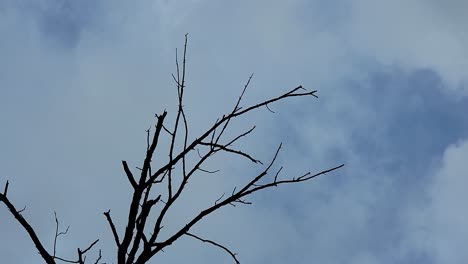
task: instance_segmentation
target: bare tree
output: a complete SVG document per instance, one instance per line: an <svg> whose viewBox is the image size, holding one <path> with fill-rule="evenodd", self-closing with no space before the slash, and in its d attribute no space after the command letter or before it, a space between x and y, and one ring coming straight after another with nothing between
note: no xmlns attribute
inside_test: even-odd
<svg viewBox="0 0 468 264"><path fill-rule="evenodd" d="M153 131L147 130L147 146L145 158L137 176L129 167L126 161L122 161L123 169L133 190L133 194L128 211L128 217L125 230L118 231L111 216L110 210L104 213L116 244L118 264L143 264L185 235L224 250L236 263L240 263L236 254L224 245L202 237L191 232L192 228L205 217L227 205L250 204L245 198L256 192L281 185L308 181L316 177L341 168L344 164L314 173L309 172L293 177L281 177L282 166L272 171L283 144L277 147L269 161L265 164L245 151L234 148L234 144L251 133L255 126L229 139L225 139L225 134L234 119L238 119L248 113L265 107L271 111L269 105L292 97L316 97L317 91L308 91L300 86L278 96L250 106L241 106L243 97L252 77L251 75L231 111L218 118L214 124L193 140L189 140L189 127L184 108L184 97L186 70L187 36L186 34L181 66L176 52L176 74L172 76L176 84L178 95L178 108L172 128L165 125L167 111L155 116L157 120ZM199 212L182 227L168 236L162 237L160 231L168 213L185 190L188 182L199 172L216 173L202 168L204 163L218 153L237 155L263 167L260 173L254 175L242 186L233 188L232 193L224 193L209 206ZM57 238L67 233L68 228L64 231L59 231L59 222L55 213L56 228L53 249L48 251L38 237L34 229L22 215L22 210L18 210L9 199L7 195L9 184L7 180L3 193L0 193L0 200L7 208L27 233L45 262L49 264L60 262L84 264L86 260L86 255L100 240L96 240L84 249L78 248L76 259L72 260L57 256L56 251ZM169 161L154 170L152 159L159 142L168 139L169 147L168 153ZM101 263L101 250L93 263ZM188 161L191 153L196 153L195 157ZM154 194L155 186L161 186Z"/></svg>

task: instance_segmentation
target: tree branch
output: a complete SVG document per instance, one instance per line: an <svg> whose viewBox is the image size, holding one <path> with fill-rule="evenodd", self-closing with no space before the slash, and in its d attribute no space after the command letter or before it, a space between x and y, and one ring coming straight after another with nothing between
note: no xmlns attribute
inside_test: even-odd
<svg viewBox="0 0 468 264"><path fill-rule="evenodd" d="M235 262L239 263L235 253L224 246L211 240L202 238L189 232L191 228L206 216L227 205L252 204L246 198L252 193L283 184L304 182L341 168L344 164L314 174L308 172L300 176L286 179L278 179L283 167L278 168L275 173L270 173L283 145L279 145L270 161L266 166L260 161L242 149L236 149L232 145L252 132L256 126L230 140L225 140L225 135L234 119L264 107L271 112L270 105L287 98L310 96L316 97L316 91L307 92L301 85L275 97L249 106L240 106L254 74L250 75L232 109L220 117L206 130L197 137L188 142L189 130L186 113L184 107L184 96L186 85L186 69L187 37L186 33L184 43L182 63L181 67L176 49L176 73L172 75L177 88L178 109L170 131L164 124L167 114L166 110L160 115L155 115L157 119L154 132L151 138L151 129L146 130L146 154L141 168L139 177L135 178L126 161L121 162L126 175L133 189L133 193L128 210L127 223L120 239L109 210L104 214L112 232L117 248L117 264L145 264L156 254L185 235L220 248L229 254ZM200 211L180 229L164 238L160 238L160 232L168 212L187 188L188 181L198 172L214 173L219 171L210 171L202 168L205 162L211 157L222 152L235 154L247 159L254 163L263 165L263 169L238 188L234 187L231 195L224 193L204 210ZM86 253L98 243L99 239L93 242L84 250L77 248L78 260L69 260L56 256L58 237L67 233L68 228L64 231L59 231L59 221L54 211L56 225L52 256L46 251L34 230L21 214L22 210L17 210L7 197L9 182L7 181L0 196L0 203L4 203L18 222L22 225L47 264L55 264L57 260L70 263L84 264L86 260ZM153 173L152 168L152 159L160 139L161 131L166 131L169 135L168 161L165 160L162 166ZM159 192L156 196L150 195L153 185L157 187L158 183L168 184L162 190L154 188ZM161 200L162 204L155 220L150 217L152 211ZM192 150L196 150L199 158L188 163ZM102 257L100 249L94 264L98 264ZM151 230L145 234L145 227L151 222ZM180 178L175 178L175 173L181 172ZM200 152L201 147L206 152L203 156ZM160 198L164 195L164 201Z"/></svg>
<svg viewBox="0 0 468 264"><path fill-rule="evenodd" d="M67 227L65 231L59 232L59 224L56 212L54 211L55 220L56 224L55 237L54 237L53 254L54 259L56 256L56 246L58 237L61 235L67 234L68 231L70 226Z"/></svg>
<svg viewBox="0 0 468 264"><path fill-rule="evenodd" d="M245 108L247 109L232 112L228 115L224 115L221 119L217 120L213 126L207 130L199 137L192 141L188 146L169 162L156 171L151 177L152 180L146 183L149 184L157 177L163 173L167 170L171 168L181 160L185 155L192 150L203 141L217 129L217 128L226 123L233 118L240 116L266 105L287 98L291 97L304 96L312 96L316 97L316 91L301 93L296 92L301 89L304 90L303 86L299 86L279 96L262 102L252 106ZM219 133L218 136L219 139Z"/></svg>
<svg viewBox="0 0 468 264"><path fill-rule="evenodd" d="M169 245L170 245L183 235L187 233L194 225L206 216L226 205L236 202L246 204L250 204L250 202L240 199L254 192L267 188L287 183L293 183L305 181L338 169L344 166L344 164L327 170L322 171L313 175L308 175L311 173L307 173L297 178L294 178L290 180L276 181L268 184L260 185L257 187L250 189L257 182L268 174L269 171L275 162L281 149L282 145L280 144L272 159L266 169L264 170L237 192L233 191L232 195L226 198L222 201L202 211L182 228L173 235L163 242L154 244L158 247L141 256L144 256L135 263L145 263L144 260L148 260L157 253Z"/></svg>
<svg viewBox="0 0 468 264"><path fill-rule="evenodd" d="M97 239L88 246L89 247L84 250L79 249L81 248L77 248L78 258L78 262L76 262L74 263L84 264L86 260L86 256L83 255L92 248L99 240L100 239Z"/></svg>
<svg viewBox="0 0 468 264"><path fill-rule="evenodd" d="M235 150L227 147L225 145L213 143L200 142L200 145L215 147L219 148L220 150L224 150L224 151L240 155L248 159L254 163L258 163L263 164L260 160L255 159L248 154L244 152L239 150Z"/></svg>
<svg viewBox="0 0 468 264"><path fill-rule="evenodd" d="M157 117L157 122L156 127L152 141L150 146L146 153L146 155L141 172L139 182L137 188L135 188L129 210L128 220L123 239L118 247L117 262L119 263L125 263L126 255L134 234L139 208L139 204L145 189L157 179L152 177L148 182L146 177L149 177L152 157L156 148L158 144L159 138L167 112L165 110L163 114Z"/></svg>
<svg viewBox="0 0 468 264"><path fill-rule="evenodd" d="M15 207L9 200L6 195L8 190L8 181L5 186L4 193L0 195L0 202L4 203L15 218L29 235L32 241L38 250L41 256L47 264L55 264L54 258L48 253L39 239L33 228L18 211Z"/></svg>
<svg viewBox="0 0 468 264"><path fill-rule="evenodd" d="M110 215L110 210L107 210L109 211L103 213L105 216L110 226L115 242L118 248L119 246L120 248L120 240L115 226Z"/></svg>
<svg viewBox="0 0 468 264"><path fill-rule="evenodd" d="M234 260L237 264L241 264L240 263L236 257L236 253L234 253L226 247L222 245L211 240L205 239L202 238L198 236L188 232L185 234L187 235L205 243L208 243L220 248L227 252Z"/></svg>
<svg viewBox="0 0 468 264"><path fill-rule="evenodd" d="M9 181L7 179L4 189L4 193L3 194L6 198L7 194L9 185Z"/></svg>
<svg viewBox="0 0 468 264"><path fill-rule="evenodd" d="M137 184L131 171L130 170L126 161L122 160L122 164L124 168L125 173L126 173L128 179L134 189L138 188L137 187Z"/></svg>

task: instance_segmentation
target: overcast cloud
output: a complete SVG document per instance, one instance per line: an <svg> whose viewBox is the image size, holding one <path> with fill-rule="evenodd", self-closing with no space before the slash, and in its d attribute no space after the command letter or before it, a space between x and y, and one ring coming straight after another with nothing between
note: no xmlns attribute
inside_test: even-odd
<svg viewBox="0 0 468 264"><path fill-rule="evenodd" d="M318 91L319 99L295 99L271 106L276 114L264 109L236 123L235 131L257 124L258 130L242 145L263 160L269 160L279 141L285 144L279 162L286 167L285 176L320 170L343 163L344 169L302 185L288 186L252 196L253 205L222 210L195 227L194 232L223 243L237 253L242 263L425 263L468 263L468 215L464 201L468 199L468 177L464 162L468 157L468 59L467 2L460 0L369 0L211 1L205 0L177 1L5 0L0 3L0 186L10 180L9 196L18 208L27 207L23 214L36 229L46 245L52 247L54 227L53 212L57 211L62 226L71 225L69 235L60 239L59 252L62 256L75 256L76 249L99 237L105 261L112 263L115 259L113 240L102 213L110 208L119 228L123 227L131 189L120 167L121 159L139 167L144 156L145 131L154 121L154 114L167 109L171 118L175 115L176 91L170 74L174 71L175 47L182 48L184 33L189 33L187 94L186 108L194 137L232 106L250 74L255 74L244 104L257 102L300 85ZM245 181L261 168L224 155L211 163L212 169L222 169L221 175L201 175L190 183L189 192L171 213L172 221L166 224L168 232L181 225L197 211L211 204L220 194ZM5 208L0 206L0 262L5 263L41 263L41 259L27 236ZM216 249L184 237L151 263L232 263L230 257Z"/></svg>

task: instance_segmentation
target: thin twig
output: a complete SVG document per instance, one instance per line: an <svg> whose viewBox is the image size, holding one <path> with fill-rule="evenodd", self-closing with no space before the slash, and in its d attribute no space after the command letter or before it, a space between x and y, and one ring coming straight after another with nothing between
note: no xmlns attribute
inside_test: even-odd
<svg viewBox="0 0 468 264"><path fill-rule="evenodd" d="M63 231L59 232L59 223L56 212L54 211L55 220L56 224L55 236L54 238L53 253L53 257L57 256L56 255L56 250L57 240L60 235L68 234L67 233L68 231L70 226L67 227L65 231Z"/></svg>
<svg viewBox="0 0 468 264"><path fill-rule="evenodd" d="M274 111L269 108L268 104L265 105L268 110L272 113L276 113Z"/></svg>
<svg viewBox="0 0 468 264"><path fill-rule="evenodd" d="M220 171L219 169L217 170L211 171L200 168L197 169L203 172L207 172L206 173L212 174L216 173Z"/></svg>
<svg viewBox="0 0 468 264"><path fill-rule="evenodd" d="M89 245L86 249L82 251L82 254L84 254L92 248L95 244L99 242L99 239L97 239Z"/></svg>
<svg viewBox="0 0 468 264"><path fill-rule="evenodd" d="M225 145L213 143L200 142L200 145L202 145L216 147L227 152L228 152L240 155L248 159L254 163L258 163L263 165L263 163L261 161L254 158L248 154L244 152L239 150L235 150L230 148L227 148Z"/></svg>
<svg viewBox="0 0 468 264"><path fill-rule="evenodd" d="M94 263L94 264L98 264L102 257L101 250L100 248L98 255L98 257Z"/></svg>
<svg viewBox="0 0 468 264"><path fill-rule="evenodd" d="M205 243L208 243L220 248L227 252L233 259L236 263L236 264L240 264L240 263L236 256L238 254L234 253L226 247L222 245L211 240L205 239L202 238L198 236L188 232L186 232L186 235L190 236L196 239Z"/></svg>
<svg viewBox="0 0 468 264"><path fill-rule="evenodd" d="M9 185L9 181L7 179L4 189L4 193L3 194L6 198L7 194Z"/></svg>

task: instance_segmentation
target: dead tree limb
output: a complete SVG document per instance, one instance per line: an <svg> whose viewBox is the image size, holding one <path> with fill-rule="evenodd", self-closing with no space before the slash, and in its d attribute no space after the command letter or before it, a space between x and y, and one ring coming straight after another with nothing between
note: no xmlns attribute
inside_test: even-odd
<svg viewBox="0 0 468 264"><path fill-rule="evenodd" d="M200 212L180 229L166 238L161 237L160 232L168 212L186 189L188 181L199 171L210 173L218 172L220 170L210 171L202 168L203 164L213 156L219 153L228 153L240 156L256 164L263 165L261 161L245 151L231 147L237 141L247 136L254 130L255 126L229 140L224 140L224 135L233 120L248 113L273 104L288 98L299 97L316 96L316 91L307 91L302 86L298 86L280 95L250 106L245 107L241 106L242 100L251 82L253 75L250 76L232 110L218 118L212 126L207 129L200 135L189 142L189 128L184 108L183 96L185 87L186 67L187 35L184 46L182 66L179 65L177 50L176 51L176 73L172 75L177 88L178 102L178 108L172 129L168 130L164 124L167 112L157 116L156 130L160 132L163 128L169 135L169 161L151 173L151 159L156 148L148 148L140 178L134 190L134 199L129 209L130 213L126 230L126 241L134 240L131 248L129 243L118 245L118 263L137 264L147 263L152 257L185 235L193 237L225 249L237 263L236 255L219 244L194 235L188 231L206 216L227 205L244 204L252 204L245 198L254 192L288 183L300 183L341 168L343 164L316 173L308 172L298 176L284 179L278 179L282 167L271 176L270 180L265 180L276 160L282 147L281 143L264 170L244 185L236 189L228 196L223 195L215 201L213 205ZM153 226L149 230L145 229L151 211L165 193L167 195L155 217ZM157 198L148 198L149 190L156 184L164 183L165 187L159 188ZM188 168L186 160L193 150L199 158ZM147 144L153 146L159 139L160 133L156 132L152 139L147 138ZM180 174L176 174L175 168L180 167ZM178 177L178 184L173 180ZM125 169L128 176L132 174ZM176 150L179 143L180 149Z"/></svg>
<svg viewBox="0 0 468 264"><path fill-rule="evenodd" d="M42 258L47 264L56 264L56 259L63 262L72 263L85 264L86 257L85 254L95 245L96 245L99 240L99 238L92 243L84 250L78 249L78 260L71 260L67 259L57 256L57 238L68 233L69 225L65 231L59 231L59 223L56 212L54 212L56 226L52 254L47 251L37 235L35 230L21 214L24 209L18 211L6 195L8 191L9 181L5 185L4 192L0 194L0 202L4 203L14 217L23 228L28 234ZM98 258L95 263L96 264L100 261L101 257Z"/></svg>
<svg viewBox="0 0 468 264"><path fill-rule="evenodd" d="M0 202L4 203L14 217L23 228L28 234L38 251L41 256L47 264L55 264L55 260L47 251L38 237L32 226L28 222L15 207L10 201L6 195L7 195L9 183L8 180L4 189L4 193L0 195Z"/></svg>
<svg viewBox="0 0 468 264"><path fill-rule="evenodd" d="M254 132L255 126L244 132L227 139L226 135L235 120L264 107L269 111L274 113L270 107L274 104L290 98L317 97L317 91L308 91L300 85L282 94L248 106L242 106L243 99L254 75L249 77L232 109L220 117L198 136L194 137L190 134L188 119L184 107L184 97L186 86L186 68L187 38L186 34L181 65L179 65L178 51L176 49L176 73L172 75L177 91L177 111L172 123L168 123L166 119L168 113L164 110L161 115L156 114L156 123L154 129L146 129L146 153L138 174L133 173L126 161L122 161L123 169L133 192L123 230L118 229L108 210L104 215L110 227L117 249L116 260L117 264L144 264L149 262L151 258L185 235L220 248L230 255L235 263L239 263L237 255L221 244L201 237L190 232L193 227L207 216L227 205L231 206L250 204L249 195L270 188L287 184L300 183L334 171L344 166L343 164L316 172L309 171L294 177L288 176L284 177L280 176L283 168L273 169L282 148L281 143L265 165L252 154L233 145ZM187 189L189 180L195 179L197 174L219 172L219 170L207 170L203 165L214 156L221 153L239 156L261 168L258 173L253 175L242 185L233 188L231 193L224 193L209 206L193 215L183 226L172 233L163 236L161 232L164 223L168 221L167 217L168 213ZM7 180L3 193L0 193L0 202L5 204L15 218L26 231L46 263L55 264L57 260L62 262L84 264L86 260L86 254L99 242L98 238L83 250L77 247L77 260L71 260L57 256L57 238L67 233L68 228L64 231L59 231L59 222L55 213L56 228L52 254L45 249L34 230L21 214L22 210L17 210L7 197L9 183ZM153 158L161 140L168 140L167 159L158 158L162 165L153 171ZM94 263L99 263L102 257L100 249Z"/></svg>

